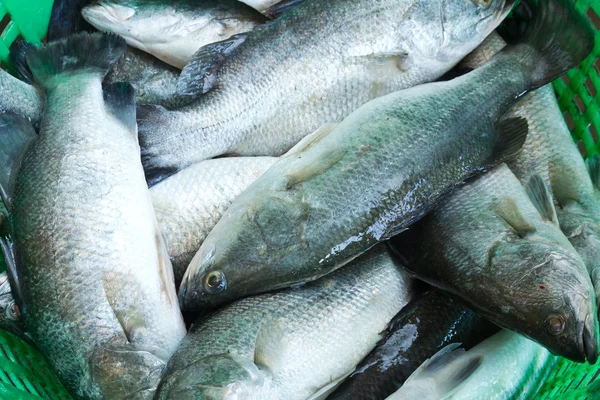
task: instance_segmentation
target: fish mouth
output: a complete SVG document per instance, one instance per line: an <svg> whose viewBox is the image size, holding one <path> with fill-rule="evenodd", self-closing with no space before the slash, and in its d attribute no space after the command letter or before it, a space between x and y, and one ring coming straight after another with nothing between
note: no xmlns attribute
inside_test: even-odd
<svg viewBox="0 0 600 400"><path fill-rule="evenodd" d="M582 332L582 351L585 359L587 359L588 363L593 365L597 362L598 356L598 349L597 338L595 332L592 314L587 314Z"/></svg>

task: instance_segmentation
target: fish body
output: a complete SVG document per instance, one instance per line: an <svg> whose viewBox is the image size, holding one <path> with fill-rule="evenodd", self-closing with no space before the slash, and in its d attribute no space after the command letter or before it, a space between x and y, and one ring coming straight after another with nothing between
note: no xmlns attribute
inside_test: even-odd
<svg viewBox="0 0 600 400"><path fill-rule="evenodd" d="M135 105L133 89L127 84L117 84L102 90L101 80L112 64L124 52L125 43L115 36L82 33L28 52L25 57L37 83L45 89L47 100L39 135L25 149L7 200L16 249L18 275L23 295L23 316L32 338L46 356L64 384L76 397L93 399L148 398L152 396L163 368L185 334L185 326L177 304L171 266L162 241L141 165L135 127ZM4 116L2 135L16 136Z"/></svg>
<svg viewBox="0 0 600 400"><path fill-rule="evenodd" d="M461 343L467 350L497 332L498 328L484 319L462 304L437 290L433 289L416 298L401 311L390 323L386 336L368 356L363 359L352 374L329 396L328 400L356 399L373 400L382 400L393 394L421 364L447 346L453 343Z"/></svg>
<svg viewBox="0 0 600 400"><path fill-rule="evenodd" d="M423 399L434 400L480 400L521 400L533 398L556 363L558 359L541 346L516 333L503 330L466 352L462 349L454 350L450 347L443 350L429 360L394 394L387 400L419 400Z"/></svg>
<svg viewBox="0 0 600 400"><path fill-rule="evenodd" d="M251 7L262 13L263 13L273 6L280 2L280 0L239 0Z"/></svg>
<svg viewBox="0 0 600 400"><path fill-rule="evenodd" d="M433 208L442 195L468 177L513 156L520 150L527 128L522 120L497 122L520 95L561 73L563 69L549 74L544 68L556 69L561 60L541 61L545 56L533 49L550 45L534 42L556 36L535 32L533 43L523 43L500 54L482 68L448 82L437 82L393 93L367 103L339 124L322 129L304 140L273 166L234 201L204 242L188 268L179 292L182 307L189 310L214 306L253 293L258 293L316 279L335 270L376 244L403 231ZM568 26L576 41L589 40L590 24L583 25L583 35L578 29L579 20L572 26L564 21L566 10L552 9L554 21L539 20L534 23L535 29L547 29L555 23ZM213 271L221 277L217 292L206 280ZM581 54L563 59L581 59L590 48L586 46ZM546 3L554 8L556 3Z"/></svg>
<svg viewBox="0 0 600 400"><path fill-rule="evenodd" d="M592 364L597 358L598 325L593 287L583 261L558 227L556 221L541 215L518 180L506 165L502 165L458 188L428 216L414 226L405 234L393 239L393 246L404 259L404 265L418 277L435 286L461 297L479 313L500 326L523 334L549 348L552 352L580 362L588 359ZM546 202L552 206L550 195L546 193Z"/></svg>
<svg viewBox="0 0 600 400"><path fill-rule="evenodd" d="M374 347L391 318L410 300L413 294L413 281L395 262L385 246L379 246L357 260L345 270L301 287L242 299L198 322L192 329L170 362L157 394L157 399L189 399L208 398L231 399L307 399L319 392L323 395L351 372L359 361Z"/></svg>
<svg viewBox="0 0 600 400"><path fill-rule="evenodd" d="M512 0L495 0L491 3L467 0L435 1L412 0L356 1L331 0L327 1L306 1L275 20L247 34L203 48L181 74L197 87L191 90L185 84L181 91L185 93L189 90L198 94L192 103L171 112L160 108L139 108L138 117L144 166L150 185L188 165L224 154L251 156L280 156L304 137L325 124L339 122L363 104L377 97L438 78L456 64L490 33L509 11Z"/></svg>
<svg viewBox="0 0 600 400"><path fill-rule="evenodd" d="M204 45L226 39L233 35L248 31L264 21L263 17L250 8L235 0L204 0L199 2L192 0L128 0L122 1L105 0L89 4L83 8L82 15L88 22L101 31L112 33L122 36L129 45L149 53L168 64L180 69L184 67L192 55Z"/></svg>
<svg viewBox="0 0 600 400"><path fill-rule="evenodd" d="M160 228L173 264L176 286L180 283L186 269L205 238L235 198L278 160L273 157L233 157L205 161L191 166L152 187L150 191Z"/></svg>
<svg viewBox="0 0 600 400"><path fill-rule="evenodd" d="M0 110L12 112L25 118L35 124L39 121L43 104L43 100L41 94L35 87L14 77L4 70L0 68Z"/></svg>
<svg viewBox="0 0 600 400"><path fill-rule="evenodd" d="M105 78L104 83L109 84L119 82L129 82L134 88L136 92L136 104L158 104L166 107L171 108L184 104L177 94L177 82L179 77L180 71L175 68L136 48L128 46L126 51L123 57L117 61Z"/></svg>
<svg viewBox="0 0 600 400"><path fill-rule="evenodd" d="M550 84L527 95L510 110L508 116L518 116L526 119L530 127L527 139L520 154L508 164L511 169L523 184L527 184L533 175L540 175L553 195L557 216L561 229L582 257L592 278L595 287L597 302L600 297L600 186L593 181L592 176L598 176L585 163L573 139L557 102L555 92ZM476 68L504 47L505 43L497 34L493 34L471 55L468 66ZM599 165L594 162L588 165Z"/></svg>

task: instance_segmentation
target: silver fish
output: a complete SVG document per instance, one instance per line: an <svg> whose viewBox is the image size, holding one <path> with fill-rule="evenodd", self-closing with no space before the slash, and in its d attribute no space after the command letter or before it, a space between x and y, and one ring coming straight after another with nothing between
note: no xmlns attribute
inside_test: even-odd
<svg viewBox="0 0 600 400"><path fill-rule="evenodd" d="M598 322L593 288L583 261L558 227L550 194L539 177L528 188L537 203L532 203L527 192L507 166L503 164L452 192L432 213L416 224L406 233L392 239L392 245L404 259L403 264L420 279L460 297L480 314L502 327L516 331L547 347L552 352L577 361L594 363L598 356ZM542 215L538 209L547 210Z"/></svg>
<svg viewBox="0 0 600 400"><path fill-rule="evenodd" d="M16 250L17 269L23 296L23 316L32 338L46 356L62 381L74 395L91 399L151 398L166 363L186 332L177 301L170 261L163 244L140 162L136 132L134 92L129 84L117 84L102 90L102 79L110 67L124 52L126 43L116 36L81 33L27 52L25 58L38 85L45 89L47 102L37 139L25 141L14 165L13 185L3 192L10 216ZM33 132L19 132L15 116L1 115L0 146L16 147L15 137L32 138ZM7 181L0 181L0 186L8 186Z"/></svg>
<svg viewBox="0 0 600 400"><path fill-rule="evenodd" d="M302 287L243 299L221 310L194 326L170 362L157 394L157 399L272 399L301 400L325 395L353 370L358 362L369 353L381 338L389 321L413 296L413 280L395 263L385 246L379 246L354 262L347 268L320 280Z"/></svg>
<svg viewBox="0 0 600 400"><path fill-rule="evenodd" d="M499 400L524 400L534 398L558 359L541 346L517 334L507 331L501 331L468 351L457 349L457 345L448 346L423 364L394 395L390 396L386 400L460 400L494 399Z"/></svg>
<svg viewBox="0 0 600 400"><path fill-rule="evenodd" d="M586 166L565 122L563 115L558 105L554 91L550 84L527 95L509 112L508 116L518 116L527 119L530 130L522 152L509 166L524 185L535 175L541 176L552 192L561 229L582 257L592 278L596 293L597 305L600 301L600 181L593 178L600 176L600 164L598 156L593 157ZM503 48L507 44L495 33L471 55L466 67L476 68Z"/></svg>
<svg viewBox="0 0 600 400"><path fill-rule="evenodd" d="M204 45L226 39L233 35L249 31L266 19L250 8L235 0L102 0L85 6L81 12L84 19L101 31L112 33L122 36L130 46L138 48L179 69L183 68L194 53Z"/></svg>
<svg viewBox="0 0 600 400"><path fill-rule="evenodd" d="M43 100L39 91L33 86L14 77L4 70L0 68L0 110L12 112L25 118L35 124L39 121L43 104Z"/></svg>
<svg viewBox="0 0 600 400"><path fill-rule="evenodd" d="M234 199L279 159L272 157L236 157L208 160L188 167L151 188L150 192L160 228L173 264L176 286L178 286L190 262L204 240Z"/></svg>
<svg viewBox="0 0 600 400"><path fill-rule="evenodd" d="M592 41L592 29L587 21L574 12L570 0L561 0L539 4L524 43L520 43L500 54L482 68L448 82L431 83L381 97L364 105L339 124L319 131L299 143L295 151L280 160L235 200L203 243L187 271L179 292L181 305L188 310L209 307L244 296L315 279L335 270L376 244L404 230L434 207L440 196L469 176L515 155L524 141L527 127L521 119L502 122L497 121L522 94L553 79L589 53Z"/></svg>
<svg viewBox="0 0 600 400"><path fill-rule="evenodd" d="M331 0L327 1L306 1L272 22L243 35L238 35L200 50L182 72L182 94L189 94L195 101L173 112L157 107L140 107L137 112L144 167L151 185L188 165L223 154L280 156L304 137L326 123L339 122L363 104L382 95L436 79L450 69L481 42L502 20L513 4L513 0L386 0L375 2L368 0Z"/></svg>

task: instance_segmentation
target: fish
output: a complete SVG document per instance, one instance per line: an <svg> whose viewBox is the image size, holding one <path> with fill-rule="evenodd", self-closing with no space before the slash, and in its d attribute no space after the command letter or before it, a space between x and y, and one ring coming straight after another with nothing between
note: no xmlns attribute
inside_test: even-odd
<svg viewBox="0 0 600 400"><path fill-rule="evenodd" d="M276 18L295 7L308 0L239 0L270 18Z"/></svg>
<svg viewBox="0 0 600 400"><path fill-rule="evenodd" d="M123 57L117 61L104 80L104 84L107 85L119 82L128 82L134 87L136 95L136 104L158 104L170 108L175 108L186 103L186 100L177 95L177 84L180 72L179 70L159 60L145 52L130 46L129 45Z"/></svg>
<svg viewBox="0 0 600 400"><path fill-rule="evenodd" d="M123 37L129 45L149 53L166 63L180 69L184 67L197 50L208 44L227 39L231 36L249 31L266 20L263 16L250 8L235 0L204 0L199 2L192 0L102 0L86 5L82 10L82 17L100 31L117 34Z"/></svg>
<svg viewBox="0 0 600 400"><path fill-rule="evenodd" d="M585 163L571 135L558 104L555 93L550 84L527 95L509 111L508 117L518 116L526 119L531 128L522 152L508 165L523 184L527 184L531 177L537 175L541 177L552 193L557 216L561 229L584 260L594 284L597 305L600 301L600 185L593 178L599 176L600 165L598 156L593 156ZM506 44L498 34L494 34L477 49L465 63L464 68L476 68L488 58L502 49Z"/></svg>
<svg viewBox="0 0 600 400"><path fill-rule="evenodd" d="M0 114L0 164L7 165L11 177L0 179L3 200L7 206L14 245L14 258L22 294L22 316L31 336L65 386L78 398L94 399L151 398L166 363L187 332L178 306L171 265L159 231L139 156L135 117L135 94L130 84L121 83L102 88L102 79L111 66L125 52L125 41L113 35L80 33L27 52L24 57L37 85L45 90L47 100L37 137L29 125L29 132L16 114Z"/></svg>
<svg viewBox="0 0 600 400"><path fill-rule="evenodd" d="M541 179L533 180L526 190L506 165L506 163L456 189L433 212L411 228L409 232L392 239L392 245L405 266L420 279L460 297L480 314L501 327L518 332L541 344L554 353L578 362L596 363L598 355L598 321L593 287L583 261L558 226L550 194ZM534 193L538 203L534 205L527 192ZM547 210L543 215L541 209Z"/></svg>
<svg viewBox="0 0 600 400"><path fill-rule="evenodd" d="M453 343L461 343L465 349L469 349L496 333L500 329L483 318L461 303L436 289L432 289L417 297L397 314L390 323L386 336L369 355L362 360L355 370L327 399L332 400L352 399L375 400L384 400L400 388L409 377L421 364L447 346Z"/></svg>
<svg viewBox="0 0 600 400"><path fill-rule="evenodd" d="M170 361L157 393L157 399L196 399L200 398L237 399L275 399L298 400L310 398L322 398L346 376L377 343L390 320L411 300L414 292L414 282L391 255L383 244L356 260L345 269L304 286L242 299L197 322L188 334Z"/></svg>
<svg viewBox="0 0 600 400"><path fill-rule="evenodd" d="M17 114L27 119L33 124L37 124L40 119L43 102L42 94L32 85L13 76L3 69L0 69L0 110L12 112Z"/></svg>
<svg viewBox="0 0 600 400"><path fill-rule="evenodd" d="M516 333L504 330L467 351L456 347L456 344L448 346L422 365L389 400L455 399L468 400L472 399L521 400L534 398L544 381L558 361L558 357L554 356L541 346Z"/></svg>
<svg viewBox="0 0 600 400"><path fill-rule="evenodd" d="M138 106L138 120L143 163L150 186L189 165L221 155L264 156L280 156L309 134L325 124L340 122L353 111L368 101L395 91L434 80L450 69L481 42L503 20L515 0L437 0L425 3L417 0L386 0L375 2L368 0L305 1L278 18L247 33L235 35L227 40L205 46L196 53L182 71L178 93L191 98L189 104L171 111L158 106Z"/></svg>
<svg viewBox="0 0 600 400"><path fill-rule="evenodd" d="M279 159L272 157L231 157L204 161L187 168L152 187L150 192L161 232L173 265L176 287L178 287L189 264L208 234L234 199Z"/></svg>
<svg viewBox="0 0 600 400"><path fill-rule="evenodd" d="M47 41L55 41L61 39L81 31L92 31L94 28L83 19L81 15L81 8L95 0L54 0L52 4L52 11L48 26Z"/></svg>
<svg viewBox="0 0 600 400"><path fill-rule="evenodd" d="M0 275L0 329L7 331L15 335L28 342L32 341L26 334L27 331L23 321L20 309L13 295L10 283L6 272L2 272Z"/></svg>
<svg viewBox="0 0 600 400"><path fill-rule="evenodd" d="M498 121L520 95L553 79L589 53L592 29L588 22L574 13L571 3L562 0L538 4L525 41L499 54L484 67L450 81L432 83L393 93L367 103L337 125L327 125L300 142L235 200L207 237L187 270L179 290L181 308L189 311L213 307L246 295L259 293L317 279L339 268L377 243L388 239L403 231L434 208L443 195L469 177L513 157L518 153L527 133L527 123L520 119ZM208 281L208 277L218 277L216 286Z"/></svg>

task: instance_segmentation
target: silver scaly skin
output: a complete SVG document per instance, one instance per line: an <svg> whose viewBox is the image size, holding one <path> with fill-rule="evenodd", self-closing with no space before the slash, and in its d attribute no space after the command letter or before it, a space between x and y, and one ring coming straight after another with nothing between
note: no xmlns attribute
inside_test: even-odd
<svg viewBox="0 0 600 400"><path fill-rule="evenodd" d="M194 53L204 45L226 39L233 35L249 31L259 24L265 21L264 17L248 7L235 0L103 0L89 4L82 9L82 17L100 31L121 35L130 46L138 48L179 69L183 68Z"/></svg>
<svg viewBox="0 0 600 400"><path fill-rule="evenodd" d="M506 165L502 165L456 189L429 215L392 241L392 246L404 260L403 264L418 277L433 285L460 297L479 313L501 327L516 331L547 347L552 352L579 362L588 360L592 363L598 358L598 322L593 288L583 261L560 230L557 223L541 215L518 180ZM552 205L550 196L546 189L546 204Z"/></svg>
<svg viewBox="0 0 600 400"><path fill-rule="evenodd" d="M173 264L176 286L178 286L190 262L204 240L234 199L279 159L272 157L234 157L203 161L187 168L152 187L150 192L160 228Z"/></svg>
<svg viewBox="0 0 600 400"><path fill-rule="evenodd" d="M520 335L505 330L500 332L466 352L462 349L454 350L454 346L445 348L422 365L395 394L387 398L387 400L500 400L527 400L535 397L546 378L558 361L558 357L554 356L541 346Z"/></svg>
<svg viewBox="0 0 600 400"><path fill-rule="evenodd" d="M582 257L587 267L595 287L597 303L600 299L600 191L594 186L588 169L571 135L557 102L555 92L550 84L525 96L507 115L526 118L530 127L528 137L519 156L508 165L524 185L535 174L540 175L551 190L555 203L557 216L562 230ZM471 60L466 66L476 68L504 47L505 43L498 34L493 34L470 56Z"/></svg>
<svg viewBox="0 0 600 400"><path fill-rule="evenodd" d="M194 326L171 360L157 393L157 399L271 399L304 400L318 393L325 394L353 370L360 360L370 352L381 338L389 321L414 295L413 281L392 258L385 246L378 246L341 271L301 287L242 299L219 311Z"/></svg>
<svg viewBox="0 0 600 400"><path fill-rule="evenodd" d="M119 60L115 64L104 80L104 85L119 82L128 82L136 89L136 104L157 104L162 105L168 108L173 108L185 104L177 95L177 82L179 77L180 71L173 67L138 49L128 46L124 56Z"/></svg>
<svg viewBox="0 0 600 400"><path fill-rule="evenodd" d="M208 236L188 268L179 292L181 307L190 310L215 306L249 294L262 292L316 279L335 270L376 244L406 229L433 208L442 195L468 177L515 155L525 139L527 126L522 120L498 121L522 94L549 81L589 53L592 41L592 28L570 10L569 0L539 4L541 10L534 19L524 42L508 48L483 67L451 81L432 83L397 92L374 100L361 107L338 125L325 127L299 143L291 153L281 159L234 201ZM561 32L546 35L548 29Z"/></svg>
<svg viewBox="0 0 600 400"><path fill-rule="evenodd" d="M279 156L307 135L326 123L339 122L367 101L392 92L434 80L449 70L474 48L500 23L511 7L513 0L366 0L347 1L343 0L311 1L303 3L273 21L235 39L233 44L226 42L202 49L207 57L185 67L184 73L197 74L196 81L204 79L200 92L205 93L186 106L170 112L160 108L139 108L138 119L144 167L151 185L167 175L199 161L224 154ZM216 60L215 70L211 69L211 59Z"/></svg>
<svg viewBox="0 0 600 400"><path fill-rule="evenodd" d="M14 77L4 70L0 68L0 110L10 111L27 119L35 124L39 121L43 104L43 100L40 92L33 86Z"/></svg>
<svg viewBox="0 0 600 400"><path fill-rule="evenodd" d="M38 84L46 90L47 100L39 135L27 149L20 164L9 199L9 210L17 253L17 269L23 295L23 315L32 338L46 356L64 384L78 397L91 399L150 398L167 361L185 334L185 327L177 302L170 262L162 241L141 165L135 127L135 106L133 89L125 83L102 89L102 77L125 49L125 43L115 36L82 33L28 52L25 57Z"/></svg>

